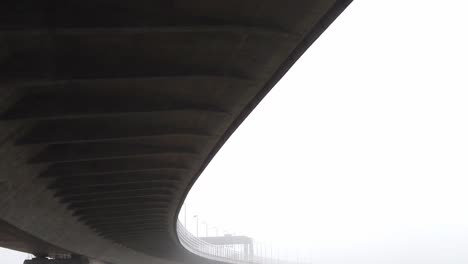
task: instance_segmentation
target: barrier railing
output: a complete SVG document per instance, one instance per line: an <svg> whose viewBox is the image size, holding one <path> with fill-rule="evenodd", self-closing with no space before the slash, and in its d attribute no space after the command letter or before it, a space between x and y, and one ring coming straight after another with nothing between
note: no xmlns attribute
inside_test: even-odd
<svg viewBox="0 0 468 264"><path fill-rule="evenodd" d="M308 262L300 261L292 261L290 260L292 256L289 256L289 260L273 257L273 249L270 248L269 253L264 253L264 250L258 250L261 244L254 243L253 247L253 252L248 253L243 250L246 248L240 247L236 247L233 245L215 245L207 242L201 238L195 236L179 221L177 221L177 231L179 240L186 249L195 254L206 258L227 263L240 264L309 264Z"/></svg>
<svg viewBox="0 0 468 264"><path fill-rule="evenodd" d="M188 231L179 220L177 223L177 231L179 239L182 245L188 250L195 254L211 259L229 263L262 263L260 262L254 262L253 259L246 259L244 252L235 248L230 245L214 245L207 242L195 236Z"/></svg>

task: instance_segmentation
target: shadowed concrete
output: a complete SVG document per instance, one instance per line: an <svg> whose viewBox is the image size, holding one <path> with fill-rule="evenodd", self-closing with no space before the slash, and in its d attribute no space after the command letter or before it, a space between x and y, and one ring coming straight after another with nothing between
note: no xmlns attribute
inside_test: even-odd
<svg viewBox="0 0 468 264"><path fill-rule="evenodd" d="M118 264L147 263L206 263L213 262L194 255L183 248L179 242L175 230L178 211L190 188L215 154L244 119L309 46L351 1L347 0L299 0L294 2L249 0L225 1L212 0L194 1L44 1L21 0L0 2L0 245L42 255L70 253L83 255L99 261Z"/></svg>

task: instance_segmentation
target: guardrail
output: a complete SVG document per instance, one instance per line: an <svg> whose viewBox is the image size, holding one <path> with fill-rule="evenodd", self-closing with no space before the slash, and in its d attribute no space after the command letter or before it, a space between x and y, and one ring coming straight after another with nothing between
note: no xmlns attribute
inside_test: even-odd
<svg viewBox="0 0 468 264"><path fill-rule="evenodd" d="M177 221L177 231L179 239L182 245L188 250L193 253L209 259L211 259L229 263L263 263L254 261L254 258L249 259L242 251L232 247L231 245L214 245L206 242L190 233L183 225L180 221Z"/></svg>
<svg viewBox="0 0 468 264"><path fill-rule="evenodd" d="M236 264L311 264L300 260L294 261L272 257L272 249L270 249L270 254L264 255L262 251L257 250L261 244L254 244L251 254L244 253L244 248L237 248L232 245L217 245L211 244L196 236L194 236L178 219L177 224L177 231L179 240L182 245L191 252L202 257L222 262Z"/></svg>

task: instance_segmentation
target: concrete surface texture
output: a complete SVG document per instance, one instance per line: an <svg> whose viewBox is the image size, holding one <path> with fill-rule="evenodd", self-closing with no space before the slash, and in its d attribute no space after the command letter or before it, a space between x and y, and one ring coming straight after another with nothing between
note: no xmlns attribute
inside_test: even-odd
<svg viewBox="0 0 468 264"><path fill-rule="evenodd" d="M178 211L191 186L215 154L243 120L309 46L350 2L338 0L299 0L294 2L245 0L231 1L41 1L19 0L0 3L0 170L0 238L0 246L42 255L70 253L86 256L97 262L121 264L140 263L208 263L213 262L194 255L180 246L175 229Z"/></svg>

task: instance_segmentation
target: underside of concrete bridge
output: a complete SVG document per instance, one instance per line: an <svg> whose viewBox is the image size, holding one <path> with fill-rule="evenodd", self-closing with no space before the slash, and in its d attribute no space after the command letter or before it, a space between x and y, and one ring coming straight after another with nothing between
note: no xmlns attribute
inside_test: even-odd
<svg viewBox="0 0 468 264"><path fill-rule="evenodd" d="M0 246L46 256L73 254L85 256L95 261L115 264L176 263L208 263L213 262L194 255L180 245L176 232L177 214L190 188L219 149L267 93L350 2L346 0L303 0L291 1L269 0L204 0L200 1L178 0L167 1L133 0L62 1L50 0L4 0L0 5ZM310 81L313 86L313 73Z"/></svg>

